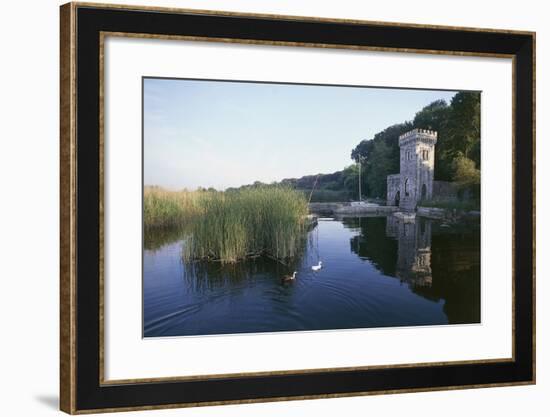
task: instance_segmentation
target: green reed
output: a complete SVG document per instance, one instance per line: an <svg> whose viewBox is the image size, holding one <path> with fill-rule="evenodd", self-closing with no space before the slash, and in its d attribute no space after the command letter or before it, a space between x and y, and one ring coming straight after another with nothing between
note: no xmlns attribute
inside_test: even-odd
<svg viewBox="0 0 550 417"><path fill-rule="evenodd" d="M226 192L205 191L185 192L171 192L163 190L149 190L145 192L144 205L144 215L145 227L166 226L181 226L187 231L183 256L186 261L199 260L213 260L225 263L233 263L252 256L265 255L283 262L296 256L303 247L307 233L306 217L308 213L307 201L303 193L287 187L275 186L265 186Z"/></svg>
<svg viewBox="0 0 550 417"><path fill-rule="evenodd" d="M146 228L151 227L160 227L183 226L189 219L197 214L199 209L198 200L200 196L200 192L179 191L178 192L170 191L157 187L145 187L144 192L143 212L144 218L144 224Z"/></svg>

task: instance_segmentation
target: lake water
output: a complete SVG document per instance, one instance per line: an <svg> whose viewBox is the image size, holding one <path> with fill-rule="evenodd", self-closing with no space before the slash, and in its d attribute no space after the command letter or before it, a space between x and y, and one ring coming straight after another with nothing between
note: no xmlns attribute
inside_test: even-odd
<svg viewBox="0 0 550 417"><path fill-rule="evenodd" d="M409 221L389 216L385 217L356 217L320 219L317 226L311 231L303 256L288 267L269 259L260 258L225 266L215 262L186 264L182 260L182 237L176 229L146 234L143 264L144 337L247 333L452 324L480 322L480 237L478 224L447 224L418 217ZM294 271L298 272L295 281L283 284L280 279ZM310 270L321 259L324 268L317 272Z"/></svg>

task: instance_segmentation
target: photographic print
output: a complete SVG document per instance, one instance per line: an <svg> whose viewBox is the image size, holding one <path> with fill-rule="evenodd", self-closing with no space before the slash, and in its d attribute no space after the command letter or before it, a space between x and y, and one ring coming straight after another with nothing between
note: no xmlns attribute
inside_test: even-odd
<svg viewBox="0 0 550 417"><path fill-rule="evenodd" d="M389 394L535 384L535 32L426 25L422 22L397 23L185 9L68 3L60 7L60 408L68 413L106 412Z"/></svg>
<svg viewBox="0 0 550 417"><path fill-rule="evenodd" d="M143 96L143 337L187 336L480 323L480 91L431 90L213 80L177 79L146 77L142 79Z"/></svg>

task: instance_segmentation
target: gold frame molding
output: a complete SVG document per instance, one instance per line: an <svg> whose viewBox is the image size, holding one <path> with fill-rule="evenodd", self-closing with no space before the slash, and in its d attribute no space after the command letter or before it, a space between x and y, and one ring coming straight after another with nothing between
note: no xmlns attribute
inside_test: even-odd
<svg viewBox="0 0 550 417"><path fill-rule="evenodd" d="M380 26L516 34L531 36L535 45L535 32L525 31L387 22L280 15L261 14L161 7L120 5L80 2L73 2L61 6L60 19L61 28L60 45L60 109L60 272L60 409L71 414L162 409L231 404L236 404L388 394L524 385L535 384L536 343L535 266L533 261L533 380L529 381L491 384L468 385L331 394L190 403L150 406L97 409L90 411L77 410L76 403L76 229L77 168L76 129L76 64L77 32L76 11L77 7L90 7L108 9L181 13L222 16L231 16L355 24L374 24ZM151 34L112 32L101 32L99 45L100 77L100 146L100 189L99 216L100 256L99 260L100 308L100 370L99 385L113 385L158 382L169 382L226 377L236 377L309 373L323 371L367 370L375 369L484 363L513 362L515 358L515 280L512 278L512 357L499 359L419 363L385 365L256 372L110 380L105 379L104 362L105 358L104 341L104 124L104 45L106 37L119 37L250 44L257 45L285 46L425 54L504 58L512 60L512 159L515 160L515 105L516 59L514 54L491 54L403 48L386 48L362 46L288 42L275 42L226 38L215 38L188 36L168 36ZM535 146L536 98L535 94L536 79L534 74L533 80L533 254L535 258ZM515 254L515 224L514 220L516 193L514 184L512 192L512 249ZM515 266L512 260L512 277L515 277ZM515 166L512 162L512 175L515 179ZM535 72L535 49L533 55L533 69Z"/></svg>
<svg viewBox="0 0 550 417"><path fill-rule="evenodd" d="M60 409L71 414L76 413L76 278L76 196L77 191L76 180L76 4L68 4L60 8Z"/></svg>

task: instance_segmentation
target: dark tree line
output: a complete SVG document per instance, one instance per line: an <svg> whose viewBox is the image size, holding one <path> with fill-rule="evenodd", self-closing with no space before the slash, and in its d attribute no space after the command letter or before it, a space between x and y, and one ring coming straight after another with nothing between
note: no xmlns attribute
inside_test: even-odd
<svg viewBox="0 0 550 417"><path fill-rule="evenodd" d="M312 201L339 201L358 198L358 164L361 163L363 196L374 198L386 198L386 175L399 173L399 160L400 154L398 139L400 135L414 128L433 130L438 131L438 140L435 153L435 180L456 181L463 187L470 189L474 195L479 195L480 171L480 92L458 92L448 105L444 100L436 100L415 114L414 119L390 126L368 139L363 140L351 151L351 158L355 163L338 172L285 179L279 183L302 190L309 195L315 184ZM243 187L252 187L264 184L257 182Z"/></svg>
<svg viewBox="0 0 550 417"><path fill-rule="evenodd" d="M453 181L457 182L466 188L471 188L475 191L479 187L480 175L480 92L459 92L454 96L449 104L442 100L435 101L424 108L416 114L414 120L405 122L391 126L378 133L374 137L360 142L352 151L351 156L354 161L362 163L363 175L363 187L369 197L384 197L386 192L386 176L399 172L399 153L398 136L410 130L416 128L434 130L438 132L438 140L435 153L435 171L434 175L436 180Z"/></svg>

